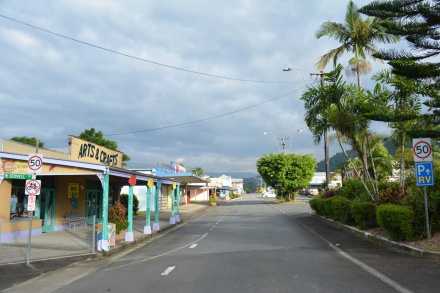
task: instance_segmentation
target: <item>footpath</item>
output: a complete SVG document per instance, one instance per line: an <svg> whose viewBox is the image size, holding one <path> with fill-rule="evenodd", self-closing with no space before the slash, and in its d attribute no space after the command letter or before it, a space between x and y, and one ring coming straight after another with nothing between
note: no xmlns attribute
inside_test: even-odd
<svg viewBox="0 0 440 293"><path fill-rule="evenodd" d="M209 202L205 202L193 203L186 205L180 206L180 221L174 224L170 224L171 209L161 210L159 214L159 231L152 231L152 234L143 234L146 219L145 215L138 215L133 217L133 241L129 242L121 241L117 241L115 246L112 246L108 252L98 251L94 254L81 255L29 262L31 264L21 263L0 265L0 292L15 285L32 279L46 273L60 269L74 263L100 260L117 253L145 240L157 236L166 231L172 229L209 211L216 208L209 205ZM154 211L151 214L151 226L154 222ZM221 201L218 203L221 205Z"/></svg>

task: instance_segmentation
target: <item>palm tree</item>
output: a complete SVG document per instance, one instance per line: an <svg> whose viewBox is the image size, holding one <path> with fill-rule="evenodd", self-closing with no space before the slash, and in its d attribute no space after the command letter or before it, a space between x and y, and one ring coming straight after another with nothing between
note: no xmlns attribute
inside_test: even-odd
<svg viewBox="0 0 440 293"><path fill-rule="evenodd" d="M366 145L366 136L361 134L367 133L369 121L363 118L355 112L358 101L363 98L363 93L357 86L347 86L345 81L343 81L341 72L343 68L339 63L334 70L329 73L324 74L324 80L328 83L323 87L309 87L303 94L301 99L305 101L305 110L306 108L305 122L314 135L315 143L319 143L322 137L328 130L333 129L337 132L339 144L343 150L343 147L340 139L346 139L359 154L362 154L364 174L368 172L366 152L360 145ZM374 195L369 191L363 179L364 186L373 198Z"/></svg>
<svg viewBox="0 0 440 293"><path fill-rule="evenodd" d="M328 132L332 127L329 118L330 108L335 107L340 111L342 106L341 99L343 98L345 90L345 84L339 74L343 67L339 65L332 73L325 74L320 87L309 87L305 93L303 94L301 99L305 101L305 108L307 111L305 117L306 124L312 132L314 136L314 143L319 144L322 138L324 138L324 142L326 166L326 186L327 188L330 181L328 138ZM329 85L324 87L324 81L328 81Z"/></svg>
<svg viewBox="0 0 440 293"><path fill-rule="evenodd" d="M354 57L349 62L350 66L356 73L358 85L361 89L361 75L371 71L371 66L370 62L366 60L366 56L372 56L372 54L377 52L377 47L374 42L387 43L396 43L401 39L397 36L386 33L383 25L386 21L373 17L367 17L364 21L358 11L358 7L351 1L347 4L347 10L344 24L332 22L326 22L321 25L316 33L316 37L319 38L326 36L336 39L342 44L321 57L317 63L317 68L323 70L332 58L335 66L340 56L346 52L350 52L354 53Z"/></svg>
<svg viewBox="0 0 440 293"><path fill-rule="evenodd" d="M194 167L192 171L192 174L196 176L200 177L204 175L204 171L202 167Z"/></svg>

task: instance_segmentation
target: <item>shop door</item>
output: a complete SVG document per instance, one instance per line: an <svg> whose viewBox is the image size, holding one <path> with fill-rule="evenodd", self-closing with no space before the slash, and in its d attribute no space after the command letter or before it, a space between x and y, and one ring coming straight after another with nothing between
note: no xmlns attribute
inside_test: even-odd
<svg viewBox="0 0 440 293"><path fill-rule="evenodd" d="M91 220L92 217L95 216L97 222L101 221L102 213L102 190L87 190L86 205L86 217L87 217Z"/></svg>
<svg viewBox="0 0 440 293"><path fill-rule="evenodd" d="M55 189L49 188L43 188L39 196L40 198L40 219L42 219L42 232L54 231L55 206Z"/></svg>

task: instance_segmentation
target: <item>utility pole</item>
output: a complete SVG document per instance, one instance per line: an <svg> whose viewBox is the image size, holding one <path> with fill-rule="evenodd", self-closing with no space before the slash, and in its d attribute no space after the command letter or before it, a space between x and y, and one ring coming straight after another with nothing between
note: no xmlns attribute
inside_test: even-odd
<svg viewBox="0 0 440 293"><path fill-rule="evenodd" d="M330 182L330 172L329 155L328 136L327 129L325 129L324 132L324 142L325 162L326 182L325 188L327 189ZM321 87L324 87L324 75L323 71L318 72L320 73L312 73L309 75L319 75L320 77L320 83Z"/></svg>
<svg viewBox="0 0 440 293"><path fill-rule="evenodd" d="M286 145L285 140L287 140L291 138L286 138L282 137L282 138L277 139L282 141L283 153L286 154Z"/></svg>

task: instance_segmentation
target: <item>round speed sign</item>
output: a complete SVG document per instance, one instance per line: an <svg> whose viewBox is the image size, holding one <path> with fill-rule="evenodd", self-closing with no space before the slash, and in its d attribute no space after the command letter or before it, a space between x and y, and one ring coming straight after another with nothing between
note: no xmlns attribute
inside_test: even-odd
<svg viewBox="0 0 440 293"><path fill-rule="evenodd" d="M429 138L420 138L418 139L413 139L413 148L414 158L415 162L419 162L424 161L429 162L427 161L432 161L432 154L431 139Z"/></svg>
<svg viewBox="0 0 440 293"><path fill-rule="evenodd" d="M28 159L28 173L41 173L43 165L43 155L41 154L29 154Z"/></svg>

